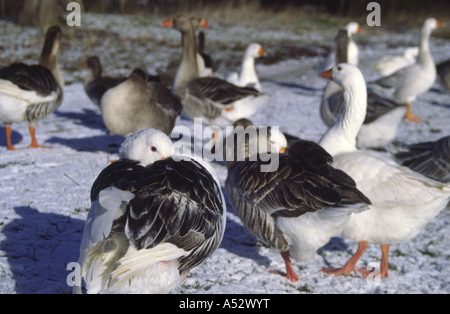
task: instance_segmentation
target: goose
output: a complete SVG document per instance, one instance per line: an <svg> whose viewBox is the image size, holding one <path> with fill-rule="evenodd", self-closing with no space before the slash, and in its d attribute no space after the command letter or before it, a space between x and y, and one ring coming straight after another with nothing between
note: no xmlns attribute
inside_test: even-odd
<svg viewBox="0 0 450 314"><path fill-rule="evenodd" d="M62 32L60 26L53 26L48 28L45 38L38 65L29 65L22 63L14 63L6 67L0 69L0 119L6 126L7 150L16 150L11 141L11 135L12 133L11 124L27 121L29 126L29 131L31 138L30 148L49 147L39 145L35 135L36 127L39 121L43 119L56 110L62 104L64 83L58 63L57 54L62 36Z"/></svg>
<svg viewBox="0 0 450 314"><path fill-rule="evenodd" d="M182 41L183 53L181 62L175 78L173 89L174 93L182 99L183 109L182 114L190 119L202 118L203 123L215 125L222 127L230 125L235 121L240 119L249 117L255 113L268 99L268 95L263 94L252 88L245 88L236 86L216 77L199 77L196 55L196 48L194 28L191 22L188 18L181 16L169 19L160 24L163 26L175 28L181 32L182 36Z"/></svg>
<svg viewBox="0 0 450 314"><path fill-rule="evenodd" d="M174 127L176 119L181 112L182 106L178 99L163 85L157 82L148 82L146 73L141 69L138 68L133 70L128 79L113 88L109 89L103 96L101 100L101 114L106 127L111 133L122 136L127 136L142 129L153 128L160 130L169 135Z"/></svg>
<svg viewBox="0 0 450 314"><path fill-rule="evenodd" d="M261 91L261 84L258 77L255 67L255 59L260 57L267 56L267 53L260 44L256 43L251 43L246 49L242 62L239 73L234 72L227 75L226 80L231 83L243 87L250 87L254 88L259 91Z"/></svg>
<svg viewBox="0 0 450 314"><path fill-rule="evenodd" d="M346 35L348 42L347 58L347 63L358 65L359 63L359 50L358 46L354 40L353 35L364 32L360 25L356 22L350 22L345 26L339 29L337 33L341 32ZM336 60L339 49L336 44L336 48L330 53L328 55L326 59L320 69L326 70L330 69L336 64ZM339 40L336 37L335 40Z"/></svg>
<svg viewBox="0 0 450 314"><path fill-rule="evenodd" d="M406 166L435 180L446 183L450 182L450 136L446 136L434 141L424 142L407 145L403 145L400 152L395 153L396 160L403 165Z"/></svg>
<svg viewBox="0 0 450 314"><path fill-rule="evenodd" d="M448 90L450 90L450 59L449 59L438 64L437 67L436 67L440 83Z"/></svg>
<svg viewBox="0 0 450 314"><path fill-rule="evenodd" d="M407 47L404 51L402 55L386 56L381 59L381 60L374 64L374 68L380 76L388 76L402 69L415 63L419 52L419 47L415 46L413 47Z"/></svg>
<svg viewBox="0 0 450 314"><path fill-rule="evenodd" d="M102 97L107 90L116 86L121 83L127 79L126 77L112 77L102 76L102 68L100 60L97 56L89 56L83 66L88 67L91 71L91 75L86 81L84 85L84 89L86 93L93 103L100 107Z"/></svg>
<svg viewBox="0 0 450 314"><path fill-rule="evenodd" d="M421 119L412 113L412 103L421 95L429 90L435 82L437 74L434 61L430 51L429 43L431 34L434 29L443 26L443 23L433 18L429 18L424 22L419 35L419 54L417 58L417 62L394 73L389 76L380 78L374 81L369 83L370 87L383 93L388 97L390 97L399 103L408 105L406 114L407 118L418 123Z"/></svg>
<svg viewBox="0 0 450 314"><path fill-rule="evenodd" d="M407 111L407 107L368 89L368 101L366 118L357 136L357 146L361 148L383 148L391 143L396 137L398 128ZM344 96L344 91L341 86L332 81L328 80L321 99L320 112L320 116L327 127L331 127L336 121L343 110L345 101ZM336 64L343 63L348 63L349 57L349 39L346 30L340 29L336 37Z"/></svg>
<svg viewBox="0 0 450 314"><path fill-rule="evenodd" d="M278 136L271 135L273 143L266 148L258 146L258 154L264 156L264 153L275 153L272 158L278 158L278 166L266 172L261 171L264 164L263 158L251 158L249 149L244 150L247 158L242 161L237 160L227 163L228 172L225 184L226 193L234 210L246 228L261 241L270 247L280 252L286 268L286 273L270 271L284 276L293 283L300 280L292 266L291 258L302 263L313 258L317 250L328 242L330 238L339 234L352 213L364 210L370 202L356 187L354 181L342 171L335 169L330 165L332 158L328 153L315 143L298 139L290 142L286 153L277 154L279 147L286 144L286 139L280 131Z"/></svg>
<svg viewBox="0 0 450 314"><path fill-rule="evenodd" d="M367 248L369 243L381 245L382 255L380 269L380 278L388 277L388 261L390 245L411 239L420 233L427 223L437 215L447 205L450 195L450 186L428 178L406 167L400 165L389 155L369 150L359 150L356 146L356 136L364 120L367 104L367 93L365 80L360 70L355 66L348 64L339 64L332 69L321 73L320 76L331 79L342 86L345 91L345 109L337 121L322 137L319 143L325 150L333 156L333 167L342 170L355 180L357 188L369 198L372 203L366 211L351 215L342 232L342 236L348 239L359 242L358 250L352 258L341 268L336 269L324 268L324 273L336 275L356 273L355 266L358 260ZM366 276L371 272L361 267L360 271Z"/></svg>
<svg viewBox="0 0 450 314"><path fill-rule="evenodd" d="M174 290L186 277L189 271L197 266L214 253L221 243L225 228L226 205L217 176L210 165L191 156L173 156L173 144L169 137L159 130L146 129L128 136L119 149L120 159L106 167L99 175L93 183L90 196L92 203L86 222L80 247L79 264L87 293L168 293ZM82 282L78 281L73 289L74 293L82 293Z"/></svg>

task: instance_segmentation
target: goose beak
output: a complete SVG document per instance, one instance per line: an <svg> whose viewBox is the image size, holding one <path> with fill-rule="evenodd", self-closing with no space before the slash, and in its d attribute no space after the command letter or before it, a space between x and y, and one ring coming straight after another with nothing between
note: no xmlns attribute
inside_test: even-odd
<svg viewBox="0 0 450 314"><path fill-rule="evenodd" d="M206 20L204 18L201 18L200 25L201 29L202 28L208 29L212 27L206 22Z"/></svg>
<svg viewBox="0 0 450 314"><path fill-rule="evenodd" d="M332 69L319 73L319 76L329 80L332 80Z"/></svg>
<svg viewBox="0 0 450 314"><path fill-rule="evenodd" d="M358 25L357 29L357 33L362 33L363 32L363 28L362 30L361 26Z"/></svg>
<svg viewBox="0 0 450 314"><path fill-rule="evenodd" d="M281 147L279 151L280 154L282 154L286 153L286 147Z"/></svg>
<svg viewBox="0 0 450 314"><path fill-rule="evenodd" d="M439 20L436 21L436 25L437 27L441 27L445 26L445 23Z"/></svg>
<svg viewBox="0 0 450 314"><path fill-rule="evenodd" d="M173 18L170 18L160 23L160 26L163 27L168 27L172 28L173 26Z"/></svg>
<svg viewBox="0 0 450 314"><path fill-rule="evenodd" d="M262 56L267 56L267 52L261 47L258 52L259 55Z"/></svg>

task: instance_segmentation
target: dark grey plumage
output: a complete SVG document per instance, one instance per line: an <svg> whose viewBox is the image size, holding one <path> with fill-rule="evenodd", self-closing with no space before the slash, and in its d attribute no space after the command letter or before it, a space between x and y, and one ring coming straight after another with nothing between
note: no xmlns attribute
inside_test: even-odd
<svg viewBox="0 0 450 314"><path fill-rule="evenodd" d="M450 182L450 136L446 136L436 141L417 143L403 146L401 150L407 150L399 152L395 155L396 159L403 165L428 177L445 183Z"/></svg>

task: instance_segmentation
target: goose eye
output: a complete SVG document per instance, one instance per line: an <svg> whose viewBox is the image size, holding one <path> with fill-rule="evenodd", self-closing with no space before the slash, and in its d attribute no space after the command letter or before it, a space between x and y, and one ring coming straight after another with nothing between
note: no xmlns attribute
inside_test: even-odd
<svg viewBox="0 0 450 314"><path fill-rule="evenodd" d="M341 71L343 69L341 68L343 67L339 66L337 67L338 71Z"/></svg>
<svg viewBox="0 0 450 314"><path fill-rule="evenodd" d="M152 152L156 152L157 150L158 149L154 146L150 146L152 147L150 148Z"/></svg>

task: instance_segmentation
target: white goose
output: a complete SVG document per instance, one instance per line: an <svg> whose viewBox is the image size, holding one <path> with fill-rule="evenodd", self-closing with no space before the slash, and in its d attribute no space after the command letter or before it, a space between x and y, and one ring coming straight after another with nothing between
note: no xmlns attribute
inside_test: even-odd
<svg viewBox="0 0 450 314"><path fill-rule="evenodd" d="M397 135L397 130L407 110L405 106L385 97L380 96L372 90L368 90L367 111L365 120L358 134L357 141L357 146L361 148L375 148L384 147L391 143ZM329 127L334 124L344 109L344 91L342 87L332 81L328 81L321 99L320 114L323 122ZM350 58L350 43L346 30L340 29L336 37L336 64L343 63L347 63Z"/></svg>
<svg viewBox="0 0 450 314"><path fill-rule="evenodd" d="M246 149L247 159L227 163L228 173L225 185L227 195L236 213L246 228L267 245L280 252L286 267L286 273L282 275L292 282L298 281L299 278L292 266L290 257L300 262L312 259L318 249L327 243L331 237L339 235L352 213L366 209L370 201L358 191L353 180L343 172L330 166L332 157L316 143L295 139L289 143L287 154L276 154L282 146L286 144L286 139L280 131L278 135L274 133L268 138L269 144L265 151L263 146L257 146L259 155L271 151L273 158L278 158L278 167L270 172L263 172L261 167L266 164L263 159L257 160L250 155L250 149ZM249 140L259 140L256 136ZM238 153L243 150L237 149Z"/></svg>
<svg viewBox="0 0 450 314"><path fill-rule="evenodd" d="M254 89L250 88L239 87L219 78L211 77L199 77L196 53L196 41L194 27L188 18L182 16L178 16L165 21L161 25L167 27L172 27L180 31L182 35L182 40L183 52L182 59L175 78L173 89L174 93L182 99L183 109L182 114L190 119L203 118L204 124L211 124L223 127L230 125L235 121L240 119L249 117L255 113L268 99L268 95L261 93Z"/></svg>
<svg viewBox="0 0 450 314"><path fill-rule="evenodd" d="M225 228L226 204L216 175L211 166L201 160L197 160L187 156L172 156L174 148L170 139L162 132L152 129L147 129L127 137L120 149L120 159L107 167L99 174L91 189L91 199L92 203L87 219L80 248L79 262L87 293L168 293L177 287L184 279L189 271L210 256L220 245ZM78 282L73 291L80 294L82 282Z"/></svg>
<svg viewBox="0 0 450 314"><path fill-rule="evenodd" d="M387 96L402 104L406 104L407 108L406 117L412 121L420 122L420 118L412 114L412 103L421 95L426 92L432 87L436 80L437 75L435 63L431 54L429 44L430 38L432 31L438 27L442 27L443 23L433 18L429 18L424 23L420 31L419 38L419 54L417 58L417 62L396 72L389 76L381 78L373 82L369 83L369 88L372 88L379 93L383 93Z"/></svg>
<svg viewBox="0 0 450 314"><path fill-rule="evenodd" d="M392 158L378 152L358 150L356 146L356 137L365 117L367 102L366 86L363 75L357 67L347 64L339 64L331 70L321 73L321 76L331 79L342 86L345 92L345 109L335 124L324 135L319 144L332 155L334 159L333 166L349 174L356 181L357 187L373 202L369 210L351 216L342 233L344 237L359 242L358 250L342 269L322 269L328 274L349 274L355 271L356 262L366 249L369 243L380 244L382 251L382 257L380 269L380 277L388 277L388 257L389 245L408 240L419 234L426 224L438 214L447 205L450 195L450 186L433 180L396 163ZM367 270L361 269L364 274L368 274Z"/></svg>
<svg viewBox="0 0 450 314"><path fill-rule="evenodd" d="M361 33L363 31L358 22L349 22L346 26L339 29L338 33L342 32L347 35L348 43L348 56L347 63L358 65L359 61L359 50L358 46L354 40L353 36L357 33ZM333 67L336 63L336 57L339 53L339 49L336 45L335 49L328 55L325 61L321 67L322 70L327 70ZM334 41L339 41L336 37Z"/></svg>
<svg viewBox="0 0 450 314"><path fill-rule="evenodd" d="M379 75L384 76L388 76L400 70L415 63L419 52L419 47L407 47L404 51L402 55L386 56L381 59L381 60L374 64L374 68Z"/></svg>
<svg viewBox="0 0 450 314"><path fill-rule="evenodd" d="M256 43L251 43L247 48L244 55L240 69L239 73L235 72L231 73L227 75L226 80L231 83L238 86L255 88L256 90L261 91L261 84L258 77L255 67L255 59L260 57L267 56L267 53L260 44Z"/></svg>

